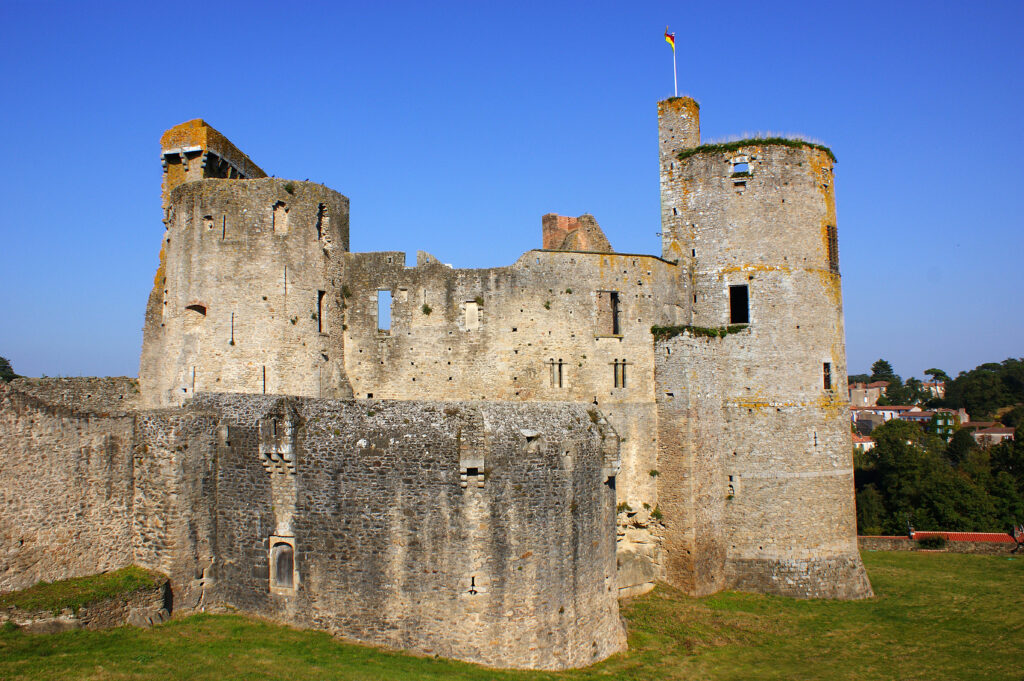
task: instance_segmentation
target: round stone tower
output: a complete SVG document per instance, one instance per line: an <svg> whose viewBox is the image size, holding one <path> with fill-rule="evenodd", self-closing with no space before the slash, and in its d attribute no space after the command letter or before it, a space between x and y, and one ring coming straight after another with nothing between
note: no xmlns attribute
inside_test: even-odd
<svg viewBox="0 0 1024 681"><path fill-rule="evenodd" d="M809 597L862 597L871 593L857 550L847 377L831 151L819 145L794 140L762 139L698 146L699 138L666 139L665 129L699 129L692 106L673 106L671 101L660 106L662 174L663 256L686 266L692 285L692 326L727 328L731 333L715 341L714 354L700 354L700 361L713 361L715 369L690 371L691 380L707 384L688 386L722 403L714 442L693 443L715 451L694 494L705 506L717 508L722 528L716 546L724 561L723 586ZM698 361L683 350L675 362Z"/></svg>
<svg viewBox="0 0 1024 681"><path fill-rule="evenodd" d="M348 250L349 199L320 184L269 179L205 179L181 184L169 192L160 265L147 308L139 379L144 405L153 406L178 404L199 392L267 393L330 398L350 397L351 389L344 371L342 336L342 298L339 271L340 254Z"/></svg>

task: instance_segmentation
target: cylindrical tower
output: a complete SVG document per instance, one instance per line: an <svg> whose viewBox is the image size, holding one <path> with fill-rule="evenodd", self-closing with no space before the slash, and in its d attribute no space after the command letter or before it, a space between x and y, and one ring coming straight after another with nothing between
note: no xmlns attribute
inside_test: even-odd
<svg viewBox="0 0 1024 681"><path fill-rule="evenodd" d="M140 373L143 403L150 406L178 404L199 392L269 393L316 397L347 397L352 394L344 369L340 253L348 250L348 198L319 184L271 179L241 180L208 179L181 184L170 192L161 262L147 308Z"/></svg>
<svg viewBox="0 0 1024 681"><path fill-rule="evenodd" d="M679 197L677 193L680 188L677 178L679 163L677 156L681 151L692 149L700 145L700 132L699 105L694 99L687 97L674 97L658 103L660 180L662 203L662 245L663 257L668 260L676 261L685 266L689 264L688 254L679 243L680 239L690 238L678 210Z"/></svg>
<svg viewBox="0 0 1024 681"><path fill-rule="evenodd" d="M724 584L729 587L812 597L859 597L871 594L857 549L849 407L833 181L833 155L827 148L802 141L754 140L673 150L672 174L666 183L663 158L663 211L672 220L665 226L667 258L685 258L691 271L694 327L732 327L715 350L714 386L702 386L708 399L721 399L721 425L717 441L700 445L717 449L716 469L708 477L710 488L701 491L721 507Z"/></svg>

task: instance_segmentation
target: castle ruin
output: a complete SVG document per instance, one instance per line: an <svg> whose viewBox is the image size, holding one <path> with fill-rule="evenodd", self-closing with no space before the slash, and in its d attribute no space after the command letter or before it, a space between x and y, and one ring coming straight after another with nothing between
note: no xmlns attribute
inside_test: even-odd
<svg viewBox="0 0 1024 681"><path fill-rule="evenodd" d="M698 103L683 96L658 103L663 246L660 256L616 253L593 216L543 216L541 245L504 268L452 269L422 251L411 268L402 252L350 253L348 198L319 184L272 178L202 120L191 121L167 131L162 140L164 239L146 314L139 379L21 379L0 390L0 492L6 504L0 528L8 549L0 570L0 590L137 563L170 575L175 610L234 608L330 631L354 640L508 667L559 669L587 665L626 646L616 598L643 593L661 579L698 596L728 588L809 598L862 598L872 593L857 551L844 337L831 151L797 140L754 140L701 146ZM29 474L42 482L31 494L19 488Z"/></svg>

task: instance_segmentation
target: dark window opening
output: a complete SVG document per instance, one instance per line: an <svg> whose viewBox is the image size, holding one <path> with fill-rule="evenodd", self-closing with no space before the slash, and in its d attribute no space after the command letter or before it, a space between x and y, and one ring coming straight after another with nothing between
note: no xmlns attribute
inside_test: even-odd
<svg viewBox="0 0 1024 681"><path fill-rule="evenodd" d="M839 263L838 242L837 227L831 225L827 227L828 254L829 268L832 273L839 274Z"/></svg>
<svg viewBox="0 0 1024 681"><path fill-rule="evenodd" d="M206 316L207 310L205 306L200 304L187 305L185 310L189 310L195 312L204 317Z"/></svg>
<svg viewBox="0 0 1024 681"><path fill-rule="evenodd" d="M322 240L324 233L324 228L329 225L330 218L327 212L327 208L324 203L320 203L318 206L316 221L317 240Z"/></svg>
<svg viewBox="0 0 1024 681"><path fill-rule="evenodd" d="M616 291L596 291L597 299L597 335L621 335L620 320L620 310L619 293Z"/></svg>
<svg viewBox="0 0 1024 681"><path fill-rule="evenodd" d="M275 543L271 550L271 559L273 568L272 575L272 586L284 588L294 588L294 550L291 545L284 543Z"/></svg>
<svg viewBox="0 0 1024 681"><path fill-rule="evenodd" d="M612 475L614 476L609 476L605 483L611 490L616 490L616 476Z"/></svg>
<svg viewBox="0 0 1024 681"><path fill-rule="evenodd" d="M749 323L749 310L748 285L729 286L730 300L730 324L745 324Z"/></svg>
<svg viewBox="0 0 1024 681"><path fill-rule="evenodd" d="M468 477L473 477L478 476L479 472L479 469L475 467L470 467L472 468L467 468L466 473Z"/></svg>
<svg viewBox="0 0 1024 681"><path fill-rule="evenodd" d="M471 576L470 590L467 592L471 595L475 595L479 593L476 587L475 580L475 576Z"/></svg>
<svg viewBox="0 0 1024 681"><path fill-rule="evenodd" d="M385 333L389 332L391 327L392 295L389 290L378 290L377 303L377 330Z"/></svg>
<svg viewBox="0 0 1024 681"><path fill-rule="evenodd" d="M323 333L325 328L324 319L324 305L325 291L317 291L317 320L318 332Z"/></svg>
<svg viewBox="0 0 1024 681"><path fill-rule="evenodd" d="M272 207L272 231L275 233L286 234L288 231L288 209L285 203L278 201Z"/></svg>
<svg viewBox="0 0 1024 681"><path fill-rule="evenodd" d="M832 390L832 374L831 363L825 362L823 365L823 384L825 390Z"/></svg>

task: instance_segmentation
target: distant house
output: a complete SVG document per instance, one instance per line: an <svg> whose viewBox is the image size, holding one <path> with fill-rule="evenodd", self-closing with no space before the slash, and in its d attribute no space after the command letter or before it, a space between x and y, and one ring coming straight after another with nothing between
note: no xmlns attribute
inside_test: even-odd
<svg viewBox="0 0 1024 681"><path fill-rule="evenodd" d="M899 419L902 414L921 411L920 407L913 405L889 405L883 406L877 405L868 407L856 406L851 407L851 418L857 432L866 435L882 424L895 418Z"/></svg>
<svg viewBox="0 0 1024 681"><path fill-rule="evenodd" d="M935 398L945 398L945 381L926 381L922 383L922 389L930 393Z"/></svg>
<svg viewBox="0 0 1024 681"><path fill-rule="evenodd" d="M983 428L975 430L972 434L975 440L983 447L989 447L1000 443L1006 440L1015 440L1015 428L998 425L991 427Z"/></svg>
<svg viewBox="0 0 1024 681"><path fill-rule="evenodd" d="M881 415L885 421L901 418L904 414L923 411L918 405L877 405L863 410Z"/></svg>
<svg viewBox="0 0 1024 681"><path fill-rule="evenodd" d="M878 381L870 383L859 382L848 385L851 406L875 406L882 395L885 395L889 383L886 381Z"/></svg>
<svg viewBox="0 0 1024 681"><path fill-rule="evenodd" d="M967 420L967 415L964 410L956 411L949 409L941 408L934 411L906 411L899 415L900 420L918 423L925 429L935 433L947 441L951 438L956 429L960 426L962 420Z"/></svg>
<svg viewBox="0 0 1024 681"><path fill-rule="evenodd" d="M853 439L853 444L854 448L864 452L871 450L875 447L875 441L870 437L854 433L852 437Z"/></svg>
<svg viewBox="0 0 1024 681"><path fill-rule="evenodd" d="M868 435L877 427L881 425L885 422L883 416L872 411L867 407L851 407L851 417L855 431L862 435Z"/></svg>

